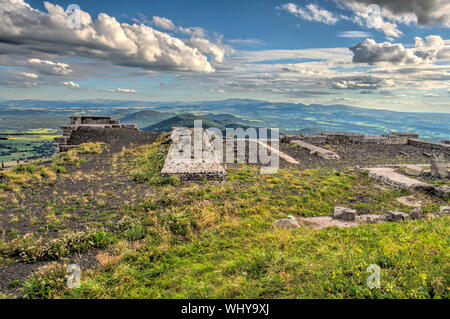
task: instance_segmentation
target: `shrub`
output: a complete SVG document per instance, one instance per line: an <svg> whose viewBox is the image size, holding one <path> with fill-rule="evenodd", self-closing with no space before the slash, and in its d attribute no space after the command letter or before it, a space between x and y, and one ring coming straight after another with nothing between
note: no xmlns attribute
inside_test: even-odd
<svg viewBox="0 0 450 319"><path fill-rule="evenodd" d="M124 235L124 237L130 240L136 240L144 238L146 233L145 228L141 223L141 222L128 216L125 216L118 222L117 227L120 232Z"/></svg>
<svg viewBox="0 0 450 319"><path fill-rule="evenodd" d="M8 256L15 257L24 262L31 263L41 260L57 260L67 256L71 253L78 252L84 252L91 248L104 248L114 241L114 235L101 231L92 231L88 232L76 231L69 231L63 233L61 237L46 242L43 238L37 239L32 234L27 234L21 239L15 239L6 247L2 248L2 254Z"/></svg>
<svg viewBox="0 0 450 319"><path fill-rule="evenodd" d="M65 289L66 285L66 265L61 264L54 262L48 265L43 267L34 275L27 280L25 282L23 286L23 298L30 299L49 299L55 297L56 294L61 293Z"/></svg>

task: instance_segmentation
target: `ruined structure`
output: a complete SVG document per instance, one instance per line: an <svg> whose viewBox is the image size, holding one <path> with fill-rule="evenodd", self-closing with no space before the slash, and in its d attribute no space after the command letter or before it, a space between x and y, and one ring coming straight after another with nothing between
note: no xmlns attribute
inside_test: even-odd
<svg viewBox="0 0 450 319"><path fill-rule="evenodd" d="M161 175L166 176L172 175L177 176L182 180L200 180L204 178L215 179L223 179L226 175L226 170L220 158L218 157L211 144L210 138L206 132L201 128L190 129L182 127L176 127L171 134L171 144L165 162L161 171ZM200 131L194 134L195 129Z"/></svg>
<svg viewBox="0 0 450 319"><path fill-rule="evenodd" d="M340 159L340 156L336 153L316 146L299 140L292 140L291 142L298 145L300 147L305 148L310 151L310 154L313 155L315 154L324 159L330 160L333 159Z"/></svg>
<svg viewBox="0 0 450 319"><path fill-rule="evenodd" d="M96 128L126 128L135 130L139 130L136 124L120 124L120 120L112 120L112 118L108 116L70 116L70 123L66 125L61 125L60 127L63 132L63 136L54 138L54 142L55 152L62 152L67 150L76 146L77 145L69 145L68 142L72 134L76 130L81 127Z"/></svg>
<svg viewBox="0 0 450 319"><path fill-rule="evenodd" d="M450 150L450 141L444 140L439 143L419 139L419 134L411 132L392 132L389 134L383 134L380 136L368 136L359 133L337 132L322 132L318 134L285 135L281 137L281 142L290 142L296 140L312 144L337 144L344 143L367 144L375 143L378 144L391 144L406 145L406 144L420 147L432 150Z"/></svg>

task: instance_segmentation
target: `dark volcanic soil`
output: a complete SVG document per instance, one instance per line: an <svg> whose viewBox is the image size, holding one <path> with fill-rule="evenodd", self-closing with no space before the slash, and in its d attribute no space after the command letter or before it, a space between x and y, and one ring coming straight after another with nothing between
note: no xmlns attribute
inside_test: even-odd
<svg viewBox="0 0 450 319"><path fill-rule="evenodd" d="M109 144L112 152L116 152L121 151L122 147L136 145L151 144L160 133L152 133L125 128L94 128L80 127L75 131L73 132L67 143L69 145L77 145L88 142L103 142Z"/></svg>
<svg viewBox="0 0 450 319"><path fill-rule="evenodd" d="M116 223L122 216L121 206L126 205L134 205L151 192L150 188L146 184L133 182L119 161L114 161L114 154L121 151L123 147L131 147L140 145L151 144L157 139L159 133L151 133L122 128L118 129L92 129L80 128L71 135L69 143L73 145L89 142L104 142L108 144L107 148L100 154L86 154L81 157L86 161L78 166L74 165L66 165L67 174L58 177L56 181L49 183L32 184L17 193L11 192L11 199L4 203L0 203L0 230L4 240L8 241L32 232L36 237L44 236L48 238L57 237L59 232L65 230L83 230L89 227L101 226L107 229L114 227ZM42 262L34 264L26 264L20 263L7 266L0 262L0 293L10 293L16 291L9 285L15 280L23 280L46 262ZM77 257L82 265L89 267L95 264L95 259L92 251L86 254Z"/></svg>
<svg viewBox="0 0 450 319"><path fill-rule="evenodd" d="M288 167L294 167L302 169L325 167L340 169L357 166L372 166L388 164L430 164L430 158L426 155L434 152L439 153L443 153L447 161L450 161L450 151L433 151L425 148L408 145L393 145L371 144L357 144L349 142L337 144L317 144L316 146L335 152L340 155L341 160L329 160L323 159L317 155L311 155L309 150L292 143L279 143L279 150L297 160L299 164L292 164L280 157L279 164L281 168ZM248 155L249 145L248 140L245 143L245 154ZM223 149L225 155L226 146L224 142ZM259 161L255 166L263 166ZM248 156L245 157L245 162L248 162Z"/></svg>
<svg viewBox="0 0 450 319"><path fill-rule="evenodd" d="M325 160L316 155L311 155L308 149L301 148L294 144L288 143L280 143L280 150L299 161L301 167L306 168L322 167L343 168L354 166L371 166L387 164L430 164L430 158L424 154L429 154L433 152L443 153L447 161L450 161L450 151L432 151L426 148L419 147L408 145L393 145L371 144L357 144L353 143L329 144L316 145L316 146L335 152L342 157L340 160ZM280 166L293 166L287 162L280 160Z"/></svg>

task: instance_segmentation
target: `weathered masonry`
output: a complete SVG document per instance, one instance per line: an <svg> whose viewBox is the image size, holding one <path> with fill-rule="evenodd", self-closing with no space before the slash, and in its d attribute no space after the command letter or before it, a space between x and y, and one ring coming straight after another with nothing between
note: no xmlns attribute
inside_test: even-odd
<svg viewBox="0 0 450 319"><path fill-rule="evenodd" d="M444 140L439 143L422 140L419 139L419 134L410 132L393 132L389 134L384 134L380 136L368 136L359 133L337 132L322 132L318 134L285 135L281 137L281 142L290 142L296 140L311 144L336 144L349 142L357 144L385 144L390 145L394 144L401 145L406 145L406 144L420 147L431 150L450 150L450 141Z"/></svg>
<svg viewBox="0 0 450 319"><path fill-rule="evenodd" d="M112 118L108 116L70 116L70 123L66 125L61 125L60 127L63 132L63 136L54 139L55 152L60 152L65 151L76 146L77 145L68 145L68 142L72 133L81 127L104 128L126 128L135 130L139 130L136 124L120 124L120 120L112 120Z"/></svg>
<svg viewBox="0 0 450 319"><path fill-rule="evenodd" d="M175 127L171 135L171 139L172 143L170 147L164 164L161 173L163 176L176 175L182 180L200 180L204 178L213 179L224 179L226 176L226 170L221 160L215 152L208 135L202 128L189 129L184 127ZM199 131L194 134L194 129Z"/></svg>

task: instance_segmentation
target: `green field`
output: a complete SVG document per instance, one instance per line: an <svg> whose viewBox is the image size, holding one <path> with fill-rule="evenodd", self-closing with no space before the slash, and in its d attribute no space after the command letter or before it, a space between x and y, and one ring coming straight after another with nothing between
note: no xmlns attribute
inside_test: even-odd
<svg viewBox="0 0 450 319"><path fill-rule="evenodd" d="M18 160L22 160L39 157L42 157L50 154L50 145L54 138L54 137L61 136L59 130L50 128L35 128L37 129L15 130L4 130L0 132L0 136L9 138L6 140L0 140L0 161L6 162ZM28 135L10 135L12 134L30 134Z"/></svg>

